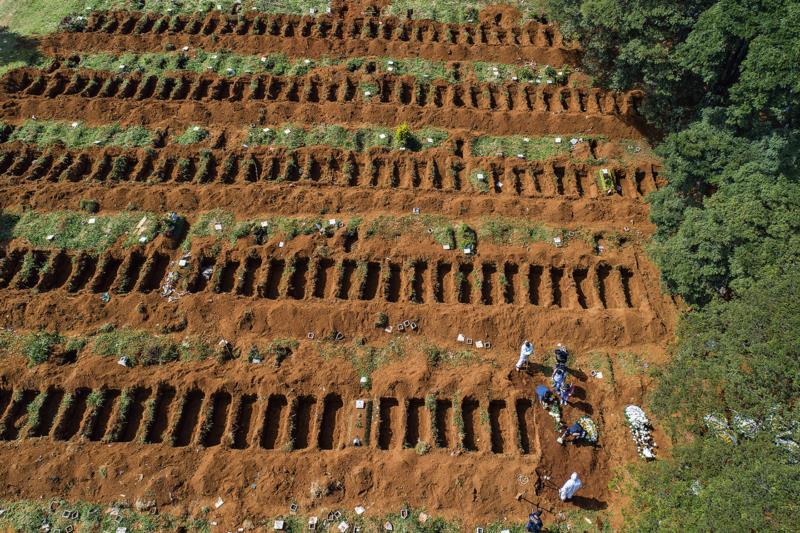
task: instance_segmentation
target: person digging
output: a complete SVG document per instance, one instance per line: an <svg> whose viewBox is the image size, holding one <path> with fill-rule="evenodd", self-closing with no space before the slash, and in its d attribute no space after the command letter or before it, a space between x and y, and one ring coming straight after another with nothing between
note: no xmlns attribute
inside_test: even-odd
<svg viewBox="0 0 800 533"><path fill-rule="evenodd" d="M570 439L574 446L582 442L593 444L597 443L598 435L596 426L591 418L584 416L568 427L557 440L558 443L564 445Z"/></svg>
<svg viewBox="0 0 800 533"><path fill-rule="evenodd" d="M566 429L557 440L558 443L564 445L571 440L573 445L577 445L581 440L586 439L587 433L583 427L577 422L575 422Z"/></svg>
<svg viewBox="0 0 800 533"><path fill-rule="evenodd" d="M541 533L543 526L543 522L541 518L543 510L539 510L530 513L528 519L525 529L527 532L536 533Z"/></svg>
<svg viewBox="0 0 800 533"><path fill-rule="evenodd" d="M542 407L547 410L551 406L557 401L557 399L553 392L547 387L543 385L537 385L535 389L536 395Z"/></svg>
<svg viewBox="0 0 800 533"><path fill-rule="evenodd" d="M529 341L525 340L522 345L520 349L520 353L518 361L515 366L516 371L520 372L524 370L527 371L530 357L534 354L534 349L533 344Z"/></svg>

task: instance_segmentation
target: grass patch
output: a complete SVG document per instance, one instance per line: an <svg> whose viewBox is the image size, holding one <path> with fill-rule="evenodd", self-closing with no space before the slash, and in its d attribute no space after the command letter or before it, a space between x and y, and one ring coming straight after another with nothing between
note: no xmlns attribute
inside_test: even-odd
<svg viewBox="0 0 800 533"><path fill-rule="evenodd" d="M612 169L599 169L597 172L597 182L601 192L605 194L611 194L616 191L617 177Z"/></svg>
<svg viewBox="0 0 800 533"><path fill-rule="evenodd" d="M153 134L145 128L140 126L122 127L117 124L105 126L92 127L79 122L67 123L69 122L28 120L14 130L8 137L8 142L19 141L40 146L63 145L68 148L77 149L86 148L94 146L116 146L128 148L152 146L153 141Z"/></svg>
<svg viewBox="0 0 800 533"><path fill-rule="evenodd" d="M184 71L201 74L210 73L228 77L257 74L268 74L276 76L301 76L309 73L343 65L350 72L373 72L379 75L414 76L418 83L428 84L432 82L459 83L454 70L447 62L416 58L398 59L387 57L354 57L346 60L334 57L308 58L290 58L281 52L262 55L242 55L227 50L208 52L197 48L190 51L112 54L104 53L81 55L66 62L66 66L125 74L133 72L157 76ZM564 85L568 82L571 71L567 64L557 69L547 65L536 66L501 63L476 62L462 64L462 77L474 76L481 83L499 83L510 81L523 83ZM377 94L377 86L371 85L371 97Z"/></svg>
<svg viewBox="0 0 800 533"><path fill-rule="evenodd" d="M489 180L489 174L484 169L476 168L470 173L468 179L470 183L475 190L480 193L488 193L490 189Z"/></svg>
<svg viewBox="0 0 800 533"><path fill-rule="evenodd" d="M0 229L0 234L8 235L12 238L24 239L37 248L46 248L101 251L110 247L122 239L123 246L131 246L139 243L143 237L148 243L155 238L162 226L162 220L157 214L145 212L126 212L104 216L95 216L73 211L58 211L47 213L29 211L24 213L14 222L11 216L0 221L5 229ZM93 218L95 223L89 223Z"/></svg>
<svg viewBox="0 0 800 533"><path fill-rule="evenodd" d="M280 53L273 53L260 56L242 55L227 51L208 52L194 48L191 52L165 52L110 54L106 53L82 55L76 60L67 63L66 66L119 73L137 72L146 75L162 76L167 73L185 71L201 74L210 73L228 77L252 74L269 74L279 76L298 76L303 75L315 69L321 69L341 64L343 60L335 58L322 58L318 59L300 58L290 59L287 55Z"/></svg>
<svg viewBox="0 0 800 533"><path fill-rule="evenodd" d="M388 13L399 17L406 17L410 12L413 19L430 19L447 23L475 23L479 21L478 13L489 5L498 4L497 0L437 0L433 2L426 0L393 0L388 8ZM512 5L521 11L523 20L543 20L546 13L546 0L506 0L502 3Z"/></svg>
<svg viewBox="0 0 800 533"><path fill-rule="evenodd" d="M373 346L366 346L357 342L349 343L330 341L324 341L318 344L319 355L324 359L339 358L348 359L359 376L364 376L368 378L368 383L371 383L371 377L374 372L385 365L404 358L406 354L406 340L399 338L390 340L387 345L379 347Z"/></svg>
<svg viewBox="0 0 800 533"><path fill-rule="evenodd" d="M379 88L377 84L372 82L363 82L358 85L358 93L364 100L369 101L378 96Z"/></svg>
<svg viewBox="0 0 800 533"><path fill-rule="evenodd" d="M562 142L556 144L555 137L494 136L481 136L471 140L471 147L472 155L478 157L489 157L502 156L517 157L521 155L527 160L545 160L549 158L570 153L571 144L562 138Z"/></svg>
<svg viewBox="0 0 800 533"><path fill-rule="evenodd" d="M0 75L4 74L8 71L16 68L28 66L33 66L41 68L45 68L50 65L53 59L42 56L38 49L38 42L34 39L19 34L4 28L0 28ZM0 3L0 10L1 12L4 4Z"/></svg>
<svg viewBox="0 0 800 533"><path fill-rule="evenodd" d="M27 532L41 531L44 523L50 524L50 531L57 529L63 531L70 525L81 531L115 531L120 527L125 527L129 531L146 532L187 530L202 533L207 533L211 530L208 523L205 519L180 518L161 513L156 514L138 513L129 507L130 503L124 502L110 505L111 509L116 509L119 519L107 512L109 506L93 504L81 501L68 502L63 500L52 500L56 503L51 511L51 500L45 501L23 500L19 501L1 500L0 507L6 511L0 517L0 529ZM65 509L78 511L79 517L77 521L61 516Z"/></svg>
<svg viewBox="0 0 800 533"><path fill-rule="evenodd" d="M175 138L174 142L181 145L197 144L203 141L209 136L209 131L199 126L190 126L180 135Z"/></svg>
<svg viewBox="0 0 800 533"><path fill-rule="evenodd" d="M451 83L457 83L453 70L449 68L447 62L415 58L403 59L395 59L387 57L373 58L362 58L364 62L374 62L376 68L376 72L401 76L413 76L423 81L428 82L436 80L441 80Z"/></svg>
<svg viewBox="0 0 800 533"><path fill-rule="evenodd" d="M387 215L381 215L366 224L364 238L368 239L377 237L383 239L394 239L404 235L411 235L420 236L429 234L437 244L450 246L451 250L456 248L456 232L452 222L448 219L439 215L410 215L398 217Z"/></svg>
<svg viewBox="0 0 800 533"><path fill-rule="evenodd" d="M288 241L302 235L308 235L321 232L328 236L332 235L332 231L338 228L338 224L331 227L328 220L317 217L310 218L276 217L270 217L254 220L236 221L233 213L222 210L214 210L201 215L197 221L192 224L184 244L184 249L189 249L194 239L201 238L213 237L220 241L224 239L234 244L238 239L254 236L258 244L262 244L271 238L278 237Z"/></svg>
<svg viewBox="0 0 800 533"><path fill-rule="evenodd" d="M145 331L126 328L105 327L94 339L94 351L99 355L119 358L124 357L128 359L128 364L132 366L146 366L157 365L176 361L182 356L178 344L168 337L155 335Z"/></svg>
<svg viewBox="0 0 800 533"><path fill-rule="evenodd" d="M486 83L494 83L508 81L506 80L539 84L548 84L567 85L572 68L567 64L557 69L551 66L531 64L519 65L500 63L492 63L477 61L469 65L477 80Z"/></svg>
<svg viewBox="0 0 800 533"><path fill-rule="evenodd" d="M88 15L91 11L108 10L136 10L169 15L207 12L218 7L229 13L234 5L241 4L242 12L249 12L254 8L258 11L269 13L284 13L302 15L313 13L325 13L329 4L327 0L238 0L186 0L178 2L171 0L64 0L57 2L50 0L35 0L0 2L0 21L24 35L49 33L57 30L62 19L69 15Z"/></svg>
<svg viewBox="0 0 800 533"><path fill-rule="evenodd" d="M564 230L556 230L539 223L516 218L492 217L482 219L479 225L478 234L481 239L499 245L526 245L536 242L552 241L553 237L562 235Z"/></svg>
<svg viewBox="0 0 800 533"><path fill-rule="evenodd" d="M55 347L65 340L59 333L41 332L31 333L23 338L22 352L28 360L28 366L35 366L47 362L53 354Z"/></svg>

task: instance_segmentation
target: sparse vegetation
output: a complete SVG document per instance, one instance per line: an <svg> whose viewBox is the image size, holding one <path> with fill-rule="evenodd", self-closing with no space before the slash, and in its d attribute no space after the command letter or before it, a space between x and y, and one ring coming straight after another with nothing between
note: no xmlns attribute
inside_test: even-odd
<svg viewBox="0 0 800 533"><path fill-rule="evenodd" d="M263 145L284 147L290 149L319 145L360 152L375 148L384 148L394 150L403 148L415 151L439 146L449 137L445 131L429 128L416 131L404 129L400 139L390 128L374 127L347 129L337 125L328 125L322 124L310 127L287 123L279 126L250 128L246 143L250 146L258 146Z"/></svg>
<svg viewBox="0 0 800 533"><path fill-rule="evenodd" d="M78 149L96 146L116 146L126 148L133 148L144 147L152 145L153 139L152 132L141 126L122 127L117 124L106 126L88 126L82 122L75 122L71 123L52 121L28 120L18 127L14 129L8 138L8 142L18 141L41 146L46 146L59 144L69 148Z"/></svg>
<svg viewBox="0 0 800 533"><path fill-rule="evenodd" d="M478 13L488 6L493 5L495 0L438 0L434 2L426 2L422 0L394 0L389 6L388 10L392 14L403 18L412 12L414 18L431 19L441 22L462 24L467 23L478 23ZM546 2L539 0L508 0L504 3L512 5L520 10L523 16L523 20L538 20L543 18L545 14Z"/></svg>
<svg viewBox="0 0 800 533"><path fill-rule="evenodd" d="M47 212L27 211L17 218L6 216L0 222L6 229L0 231L13 237L23 239L38 248L57 248L61 249L102 251L119 242L126 246L138 244L143 237L147 243L153 240L161 228L161 218L153 213L131 211L108 215L91 216L75 211L57 211Z"/></svg>

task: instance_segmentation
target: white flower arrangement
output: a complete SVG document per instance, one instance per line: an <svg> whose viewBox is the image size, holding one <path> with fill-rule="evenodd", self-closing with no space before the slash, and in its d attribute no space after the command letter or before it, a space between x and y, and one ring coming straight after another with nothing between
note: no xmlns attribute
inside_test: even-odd
<svg viewBox="0 0 800 533"><path fill-rule="evenodd" d="M657 446L653 438L652 433L653 428L648 418L644 412L640 407L634 405L630 405L625 408L625 417L630 429L640 457L649 460L655 459L655 449Z"/></svg>

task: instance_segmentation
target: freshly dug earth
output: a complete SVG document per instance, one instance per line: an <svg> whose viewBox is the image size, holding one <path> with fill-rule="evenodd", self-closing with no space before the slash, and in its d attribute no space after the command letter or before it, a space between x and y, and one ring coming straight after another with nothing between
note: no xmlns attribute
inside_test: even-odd
<svg viewBox="0 0 800 533"><path fill-rule="evenodd" d="M652 231L644 197L663 184L658 162L647 154L630 153L628 139L643 143L648 136L635 111L640 96L573 87L524 87L519 83L483 84L471 79L421 101L404 95L406 79L331 71L326 77L266 77L259 81L180 73L184 94L159 97L145 80L137 79L137 97L119 94L114 75L63 68L57 61L51 69L17 69L0 80L0 118L14 126L30 118L146 126L152 130L179 131L196 124L217 132L213 146L95 147L79 150L17 142L0 144L0 207L4 212L74 210L85 198L99 201L102 214L130 209L181 213L193 224L207 211L224 208L240 220L274 216L362 217L367 221L383 215L440 214L458 222L497 216L565 228L566 243L497 244L479 238L477 251L445 250L427 234L380 238L344 231L267 240L198 238L182 246L163 237L128 248L119 243L101 252L49 249L8 237L0 245L0 324L18 336L40 329L89 339L81 353L55 355L38 367L7 349L0 372L0 490L3 499L80 499L100 503L154 501L159 512L206 516L225 530L288 513L291 502L306 516L364 506L368 516L382 516L408 505L471 527L498 521L521 523L532 506L517 494L547 509L546 523L560 522L559 512L587 511L593 527L621 525L619 484L626 464L639 460L622 412L628 403L641 404L648 387L647 367L661 361L675 324L676 303L660 293L658 273L642 249ZM384 55L453 61L574 62L580 57L550 25L516 26L514 11L484 12L481 27L461 28L454 42L444 42L445 27L425 21L383 20L392 30L375 36L348 33L371 21L338 9L322 18L273 16L264 28L233 30L220 13L202 18L200 33L131 33L140 15L123 13L96 15L85 32L56 34L42 39L42 52L63 58L74 52L161 51L164 43L252 54L283 52L293 56ZM318 146L296 149L243 146L242 130L287 121L304 125L326 124L435 127L448 130L447 145L414 153L375 149L359 153ZM176 341L201 338L217 353L228 341L234 358L175 361L159 366L123 367L114 356L99 356L95 340L111 324ZM578 391L562 414L566 424L590 415L600 428L599 446L558 446L555 420L537 404L534 386L549 383L556 343L571 349L570 376ZM604 136L602 144L543 161L523 161L511 154L477 158L461 152L463 141L481 135ZM559 502L557 488L575 471L585 483L573 502ZM520 343L527 338L537 346L529 373L513 371ZM173 166L183 159L195 171L205 151L216 163L206 174L179 177ZM375 81L381 90L368 102L337 88ZM299 341L279 362L264 348L277 338ZM480 194L468 181L472 170L492 168L487 190ZM609 167L618 187L608 196L596 176ZM92 78L112 89L105 95L81 93ZM124 179L108 179L110 167L125 157ZM261 363L247 361L253 345L261 348ZM236 157L235 171L225 174L223 160ZM257 161L257 174L243 170L249 157ZM391 331L374 323L384 313ZM359 170L346 175L346 160ZM668 444L656 429L656 442Z"/></svg>

